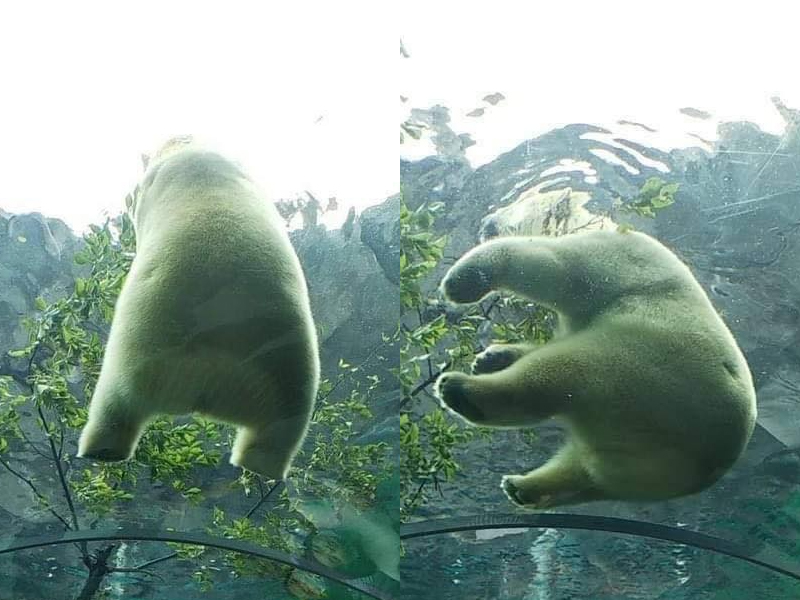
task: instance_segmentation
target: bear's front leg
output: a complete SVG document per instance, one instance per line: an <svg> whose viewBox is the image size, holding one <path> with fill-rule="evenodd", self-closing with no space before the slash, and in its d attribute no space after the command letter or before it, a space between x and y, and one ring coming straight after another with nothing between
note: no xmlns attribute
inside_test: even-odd
<svg viewBox="0 0 800 600"><path fill-rule="evenodd" d="M504 369L489 373L472 375L458 372L447 372L441 375L435 387L435 391L445 407L475 424L498 427L528 427L555 415L568 413L572 410L577 396L591 389L592 382L586 379L585 363L577 349L569 355L562 354L561 350L570 351L569 347L560 342L553 342L534 352L529 352Z"/></svg>
<svg viewBox="0 0 800 600"><path fill-rule="evenodd" d="M497 288L496 285L498 273L505 269L508 254L505 249L502 241L492 241L473 248L458 260L446 273L441 283L440 288L446 298L451 302L461 304L477 302Z"/></svg>
<svg viewBox="0 0 800 600"><path fill-rule="evenodd" d="M524 382L520 387L520 378L511 373L518 365L513 365L508 369L494 373L479 375L469 375L459 372L447 372L441 375L435 384L435 392L444 407L476 425L495 427L513 427L528 426L554 414L557 407L549 398L525 387Z"/></svg>

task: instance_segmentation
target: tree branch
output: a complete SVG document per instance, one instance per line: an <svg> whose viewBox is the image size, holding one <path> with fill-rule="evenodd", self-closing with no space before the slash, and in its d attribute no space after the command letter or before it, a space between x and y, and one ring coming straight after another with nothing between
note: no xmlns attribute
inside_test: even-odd
<svg viewBox="0 0 800 600"><path fill-rule="evenodd" d="M50 502L35 486L32 481L21 473L15 470L4 458L0 457L0 464L7 470L27 485L52 515L56 517L64 526L66 530L72 530L72 528L68 522L54 509L50 506Z"/></svg>
<svg viewBox="0 0 800 600"><path fill-rule="evenodd" d="M145 569L156 564L169 560L178 556L178 552L174 552L155 559L153 559L135 567L131 567L127 568L123 567L114 567L113 571L125 572L140 571Z"/></svg>
<svg viewBox="0 0 800 600"><path fill-rule="evenodd" d="M432 374L412 390L409 395L402 399L400 403L400 410L428 386L432 383L444 372L452 366L452 361L448 361L442 370Z"/></svg>
<svg viewBox="0 0 800 600"><path fill-rule="evenodd" d="M363 361L362 361L355 367L359 370L369 362L381 348L387 345L387 341L383 341L374 347ZM317 403L318 407L321 403L321 402L328 398L349 375L348 373L340 376L336 382L326 394L320 397ZM314 412L316 413L316 408Z"/></svg>
<svg viewBox="0 0 800 600"><path fill-rule="evenodd" d="M139 565L132 567L111 567L108 572L121 572L130 573L143 572L152 576L161 578L157 574L144 570L149 567L172 559L178 557L178 552L172 552L165 555L145 562ZM260 491L261 499L246 513L245 518L249 518L261 505L268 500L275 490L279 488L283 481L278 481L265 493L263 488L263 484L260 478L258 480Z"/></svg>
<svg viewBox="0 0 800 600"><path fill-rule="evenodd" d="M489 319L492 311L499 304L501 297L500 295L495 295L493 299L490 302L488 306L484 308L483 304L479 305L485 319Z"/></svg>
<svg viewBox="0 0 800 600"><path fill-rule="evenodd" d="M65 435L65 426L63 420L60 420L60 433L58 453L58 457L57 457L59 461L62 459L63 455Z"/></svg>
<svg viewBox="0 0 800 600"><path fill-rule="evenodd" d="M33 451L41 457L49 461L53 459L40 449L36 445L27 435L21 428L19 431L21 436L26 443L30 446Z"/></svg>
<svg viewBox="0 0 800 600"><path fill-rule="evenodd" d="M71 516L73 528L76 531L80 530L80 526L73 500L64 471L62 461L54 442L52 432L50 428L41 405L36 400L37 395L35 386L28 380L27 384L31 390L31 394L48 441L52 457L55 464L61 485ZM28 364L29 378L33 372L35 358L38 351L41 347L41 342L37 341L34 349L31 354ZM89 561L89 555L87 543L82 542L80 548L84 562ZM41 324L37 333L37 340L39 340L41 331Z"/></svg>
<svg viewBox="0 0 800 600"><path fill-rule="evenodd" d="M92 600L99 589L102 582L105 577L110 571L108 563L116 549L116 545L111 544L97 551L96 553L88 554L84 557L84 563L89 571L89 576L76 600ZM83 542L84 546L87 543Z"/></svg>
<svg viewBox="0 0 800 600"><path fill-rule="evenodd" d="M423 479L420 484L415 493L412 497L406 504L413 507L416 502L422 493L423 490L427 483L431 481L428 479Z"/></svg>
<svg viewBox="0 0 800 600"><path fill-rule="evenodd" d="M53 440L52 433L41 406L37 405L37 411L41 420L43 428L47 436L52 456L56 466L60 481L70 512L72 518L73 526L76 531L80 529L79 522L73 500L64 472L62 462L58 456L58 451Z"/></svg>
<svg viewBox="0 0 800 600"><path fill-rule="evenodd" d="M264 494L263 487L259 478L259 484L261 487L261 497L259 501L246 513L245 518L249 519L256 510L266 502L266 501L272 494L283 482L282 480L278 480L269 490L266 494Z"/></svg>

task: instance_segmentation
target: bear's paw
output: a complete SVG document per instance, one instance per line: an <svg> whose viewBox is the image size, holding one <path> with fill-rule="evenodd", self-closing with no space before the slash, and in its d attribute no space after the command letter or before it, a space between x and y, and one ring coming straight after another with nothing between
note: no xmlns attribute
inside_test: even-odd
<svg viewBox="0 0 800 600"><path fill-rule="evenodd" d="M492 373L503 370L510 366L519 359L519 354L511 349L500 345L492 345L476 356L471 368L473 375Z"/></svg>
<svg viewBox="0 0 800 600"><path fill-rule="evenodd" d="M449 372L442 375L438 380L435 387L435 391L440 400L443 407L461 416L469 421L476 422L480 422L484 417L483 411L472 402L469 392L469 376L463 373L455 372Z"/></svg>

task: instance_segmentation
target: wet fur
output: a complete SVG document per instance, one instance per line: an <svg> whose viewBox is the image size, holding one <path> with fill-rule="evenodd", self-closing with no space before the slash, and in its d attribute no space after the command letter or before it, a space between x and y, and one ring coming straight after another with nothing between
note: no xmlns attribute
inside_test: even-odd
<svg viewBox="0 0 800 600"><path fill-rule="evenodd" d="M89 409L89 418L79 441L79 456L101 460L123 460L132 457L145 425L156 415L198 413L239 426L230 462L270 478L283 479L306 433L319 381L317 342L304 275L277 210L238 166L219 155L193 146L179 144L149 164L132 210L138 251L117 303L100 375Z"/></svg>
<svg viewBox="0 0 800 600"><path fill-rule="evenodd" d="M492 427L528 427L550 417L557 417L566 425L567 441L551 460L526 474L504 476L501 483L511 502L536 509L597 500L660 500L695 493L713 484L728 470L746 446L755 425L756 399L749 368L733 337L688 268L665 247L645 234L597 231L557 237L506 237L484 243L467 253L447 272L441 286L446 298L457 303L474 303L493 290L506 290L552 308L560 315L560 335L545 345L525 344L493 345L475 359L472 374L446 372L438 380L435 388L445 407L474 424Z"/></svg>

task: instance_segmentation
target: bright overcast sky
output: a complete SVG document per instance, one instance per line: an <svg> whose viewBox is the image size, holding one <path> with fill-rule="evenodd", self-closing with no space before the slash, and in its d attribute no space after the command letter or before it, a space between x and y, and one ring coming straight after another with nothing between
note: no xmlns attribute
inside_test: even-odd
<svg viewBox="0 0 800 600"><path fill-rule="evenodd" d="M409 106L424 108L438 102L452 108L454 129L471 132L479 143L467 152L477 165L550 128L578 121L609 125L619 119L638 120L660 130L657 141L665 145L691 143L687 130L712 138L716 120L751 119L778 133L783 124L768 98L779 94L788 105L800 108L800 79L797 75L798 33L790 2L587 1L563 2L405 0L401 3L364 0L268 2L138 1L5 2L0 9L0 58L3 70L0 109L0 207L10 212L37 211L64 219L77 230L123 209L123 198L140 176L140 154L150 152L169 136L193 132L242 162L276 199L310 191L321 199L336 195L344 211L324 222L337 227L350 204L362 209L397 191L397 95L410 96ZM687 105L713 113L714 119L700 122L676 112ZM508 98L495 107L480 103L483 95L500 91ZM430 151L430 144L405 145L404 152L418 157ZM412 58L398 59L397 36L402 37ZM481 119L464 116L479 105L488 108Z"/></svg>
<svg viewBox="0 0 800 600"><path fill-rule="evenodd" d="M395 17L379 2L267 2L140 1L124 3L74 0L67 2L7 2L0 7L0 59L2 66L0 105L0 207L11 212L37 211L62 218L77 230L123 210L123 199L141 174L140 154L151 152L172 135L191 133L211 142L244 164L274 197L289 197L307 190L323 200L335 195L344 209L353 204L361 208L381 201L398 189L397 150L397 60L398 30Z"/></svg>
<svg viewBox="0 0 800 600"><path fill-rule="evenodd" d="M678 0L637 2L616 0L555 2L493 0L481 3L409 0L402 17L402 38L411 58L401 61L401 93L409 97L408 106L426 108L438 102L451 108L452 126L458 133L470 132L478 143L467 151L468 158L477 166L539 134L576 121L610 126L620 119L642 122L660 131L656 136L643 137L638 128L619 129L635 139L665 147L699 143L685 134L690 131L713 139L718 120L752 120L771 132L781 133L784 123L769 99L778 94L790 107L800 108L800 31L793 3L768 0L744 2L711 2ZM680 114L677 109L689 106L712 113L713 118L705 122ZM403 154L417 158L430 152L430 143L405 145ZM508 99L494 107L480 101L483 95L501 91ZM464 116L478 106L487 110L481 118Z"/></svg>

